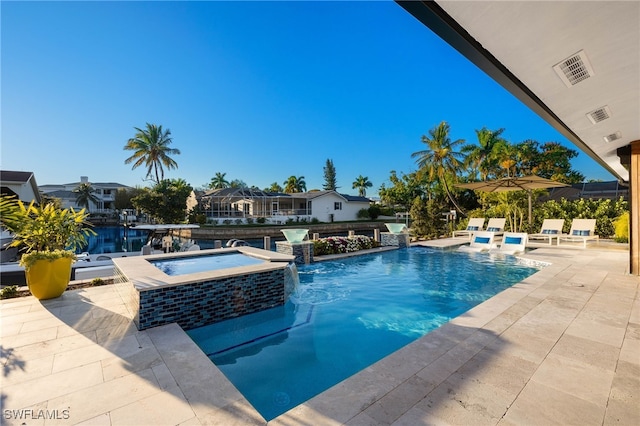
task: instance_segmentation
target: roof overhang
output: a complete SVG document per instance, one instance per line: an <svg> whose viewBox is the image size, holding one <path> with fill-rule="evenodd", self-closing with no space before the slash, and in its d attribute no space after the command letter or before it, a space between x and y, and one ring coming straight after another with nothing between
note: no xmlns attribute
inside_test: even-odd
<svg viewBox="0 0 640 426"><path fill-rule="evenodd" d="M629 173L624 162L626 146L640 137L640 1L525 1L521 2L487 1L396 1L401 6L505 88L563 135L578 148L619 179L628 181ZM568 83L564 74L556 72L566 61L576 57L578 61L584 58L586 75L574 80L575 84Z"/></svg>

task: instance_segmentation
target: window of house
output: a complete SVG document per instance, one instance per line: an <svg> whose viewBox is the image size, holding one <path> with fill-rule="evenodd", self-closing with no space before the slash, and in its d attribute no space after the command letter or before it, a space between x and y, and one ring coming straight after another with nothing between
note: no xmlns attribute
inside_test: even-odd
<svg viewBox="0 0 640 426"><path fill-rule="evenodd" d="M342 202L334 202L334 210L342 210Z"/></svg>

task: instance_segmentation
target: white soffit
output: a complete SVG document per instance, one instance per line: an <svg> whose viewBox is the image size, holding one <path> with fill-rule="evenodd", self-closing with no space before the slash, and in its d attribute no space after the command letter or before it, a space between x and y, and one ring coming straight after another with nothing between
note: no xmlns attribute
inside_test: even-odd
<svg viewBox="0 0 640 426"><path fill-rule="evenodd" d="M640 138L640 1L438 1L437 4L526 86L575 134L604 162L624 180L628 180L628 171L621 166L615 150ZM577 58L587 60L584 69L589 75L569 85L556 71L564 61ZM589 115L606 106L608 117L595 123ZM618 139L610 140L610 135L620 135Z"/></svg>

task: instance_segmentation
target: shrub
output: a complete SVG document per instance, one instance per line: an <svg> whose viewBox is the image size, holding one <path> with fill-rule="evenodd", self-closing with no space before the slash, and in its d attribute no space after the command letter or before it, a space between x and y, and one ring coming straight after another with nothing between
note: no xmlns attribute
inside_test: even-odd
<svg viewBox="0 0 640 426"><path fill-rule="evenodd" d="M252 224L254 223L254 219L252 218L246 218L246 223L248 224Z"/></svg>
<svg viewBox="0 0 640 426"><path fill-rule="evenodd" d="M381 207L375 204L373 205L371 205L368 210L370 219L374 220L378 218L379 217L381 213Z"/></svg>
<svg viewBox="0 0 640 426"><path fill-rule="evenodd" d="M369 209L365 208L358 210L357 217L359 219L368 219L370 218Z"/></svg>
<svg viewBox="0 0 640 426"><path fill-rule="evenodd" d="M18 297L18 286L16 285L13 285L2 288L0 291L0 299L5 299L14 298Z"/></svg>
<svg viewBox="0 0 640 426"><path fill-rule="evenodd" d="M98 278L94 278L91 282L91 285L94 286L102 286L106 284L106 283L102 278L96 277Z"/></svg>
<svg viewBox="0 0 640 426"><path fill-rule="evenodd" d="M266 218L264 217L260 217L255 221L260 224L264 224L266 222Z"/></svg>
<svg viewBox="0 0 640 426"><path fill-rule="evenodd" d="M615 232L615 241L622 243L629 243L629 212L625 212L615 220L614 224Z"/></svg>
<svg viewBox="0 0 640 426"><path fill-rule="evenodd" d="M310 223L312 224L316 224L320 223L319 219L318 219L315 217L312 218Z"/></svg>
<svg viewBox="0 0 640 426"><path fill-rule="evenodd" d="M326 255L346 253L377 247L379 243L371 238L363 235L358 235L351 237L328 237L313 241L314 247L314 254L319 256Z"/></svg>

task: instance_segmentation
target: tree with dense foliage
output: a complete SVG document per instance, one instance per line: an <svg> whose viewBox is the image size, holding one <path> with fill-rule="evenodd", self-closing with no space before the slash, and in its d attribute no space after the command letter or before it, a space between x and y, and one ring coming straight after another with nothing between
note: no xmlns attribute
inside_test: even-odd
<svg viewBox="0 0 640 426"><path fill-rule="evenodd" d="M368 177L364 177L360 174L355 180L352 185L352 189L357 189L358 191L359 196L364 197L366 197L366 189L371 187L374 185L369 181Z"/></svg>
<svg viewBox="0 0 640 426"><path fill-rule="evenodd" d="M127 141L124 150L133 151L133 154L125 160L125 164L133 163L132 170L144 164L147 169L146 178L151 178L152 181L157 184L164 180L164 166L169 170L178 168L177 163L169 156L181 154L179 150L168 146L172 143L171 133L169 129L163 131L162 126L146 123L146 129L134 128L136 132L135 136Z"/></svg>
<svg viewBox="0 0 640 426"><path fill-rule="evenodd" d="M214 177L212 177L210 182L208 186L209 186L210 189L220 189L227 188L230 186L229 182L225 179L226 173L216 172Z"/></svg>
<svg viewBox="0 0 640 426"><path fill-rule="evenodd" d="M229 183L229 187L232 188L248 188L249 186L242 180L238 179L234 179Z"/></svg>
<svg viewBox="0 0 640 426"><path fill-rule="evenodd" d="M95 194L95 190L90 183L83 182L71 191L76 194L76 204L80 207L84 207L89 211L90 203L98 204L99 198Z"/></svg>
<svg viewBox="0 0 640 426"><path fill-rule="evenodd" d="M270 186L264 189L265 192L280 193L284 192L283 191L283 188L277 182L273 182Z"/></svg>
<svg viewBox="0 0 640 426"><path fill-rule="evenodd" d="M437 179L443 186L450 201L459 212L464 213L456 201L449 187L449 180L456 182L458 173L463 169L464 154L456 149L465 142L463 139L458 139L453 142L449 136L450 126L444 121L429 131L429 136L423 135L421 141L426 145L425 149L412 153L410 157L418 159L415 161L419 167L419 173L426 175L431 180Z"/></svg>
<svg viewBox="0 0 640 426"><path fill-rule="evenodd" d="M424 195L423 185L417 173L412 173L398 177L396 171L392 169L390 179L391 185L388 189L383 182L378 192L382 202L388 206L399 206L403 211L407 211L415 198Z"/></svg>
<svg viewBox="0 0 640 426"><path fill-rule="evenodd" d="M436 200L424 200L420 197L416 197L413 202L410 211L410 216L412 220L411 229L413 234L418 237L422 237L430 239L437 238L443 234L443 225L441 211Z"/></svg>
<svg viewBox="0 0 640 426"><path fill-rule="evenodd" d="M298 193L306 191L306 183L303 176L298 177L291 175L284 183L284 193Z"/></svg>
<svg viewBox="0 0 640 426"><path fill-rule="evenodd" d="M570 160L578 156L578 152L568 148L556 142L546 142L541 147L540 159L537 169L535 173L541 176L552 180L570 184L583 182L585 178L583 174L575 170L571 167Z"/></svg>
<svg viewBox="0 0 640 426"><path fill-rule="evenodd" d="M324 173L324 178L325 182L323 185L323 190L330 190L337 191L336 170L332 160L327 158L326 163L323 169Z"/></svg>
<svg viewBox="0 0 640 426"><path fill-rule="evenodd" d="M186 207L187 198L190 196L193 189L187 182L182 179L166 179L157 184L151 189L146 188L141 194L132 199L134 206L138 209L156 219L161 223L183 223L187 215Z"/></svg>
<svg viewBox="0 0 640 426"><path fill-rule="evenodd" d="M119 188L115 195L114 205L115 209L119 210L128 209L134 209L135 207L133 204L132 199L144 192L143 188L135 187L137 188Z"/></svg>

